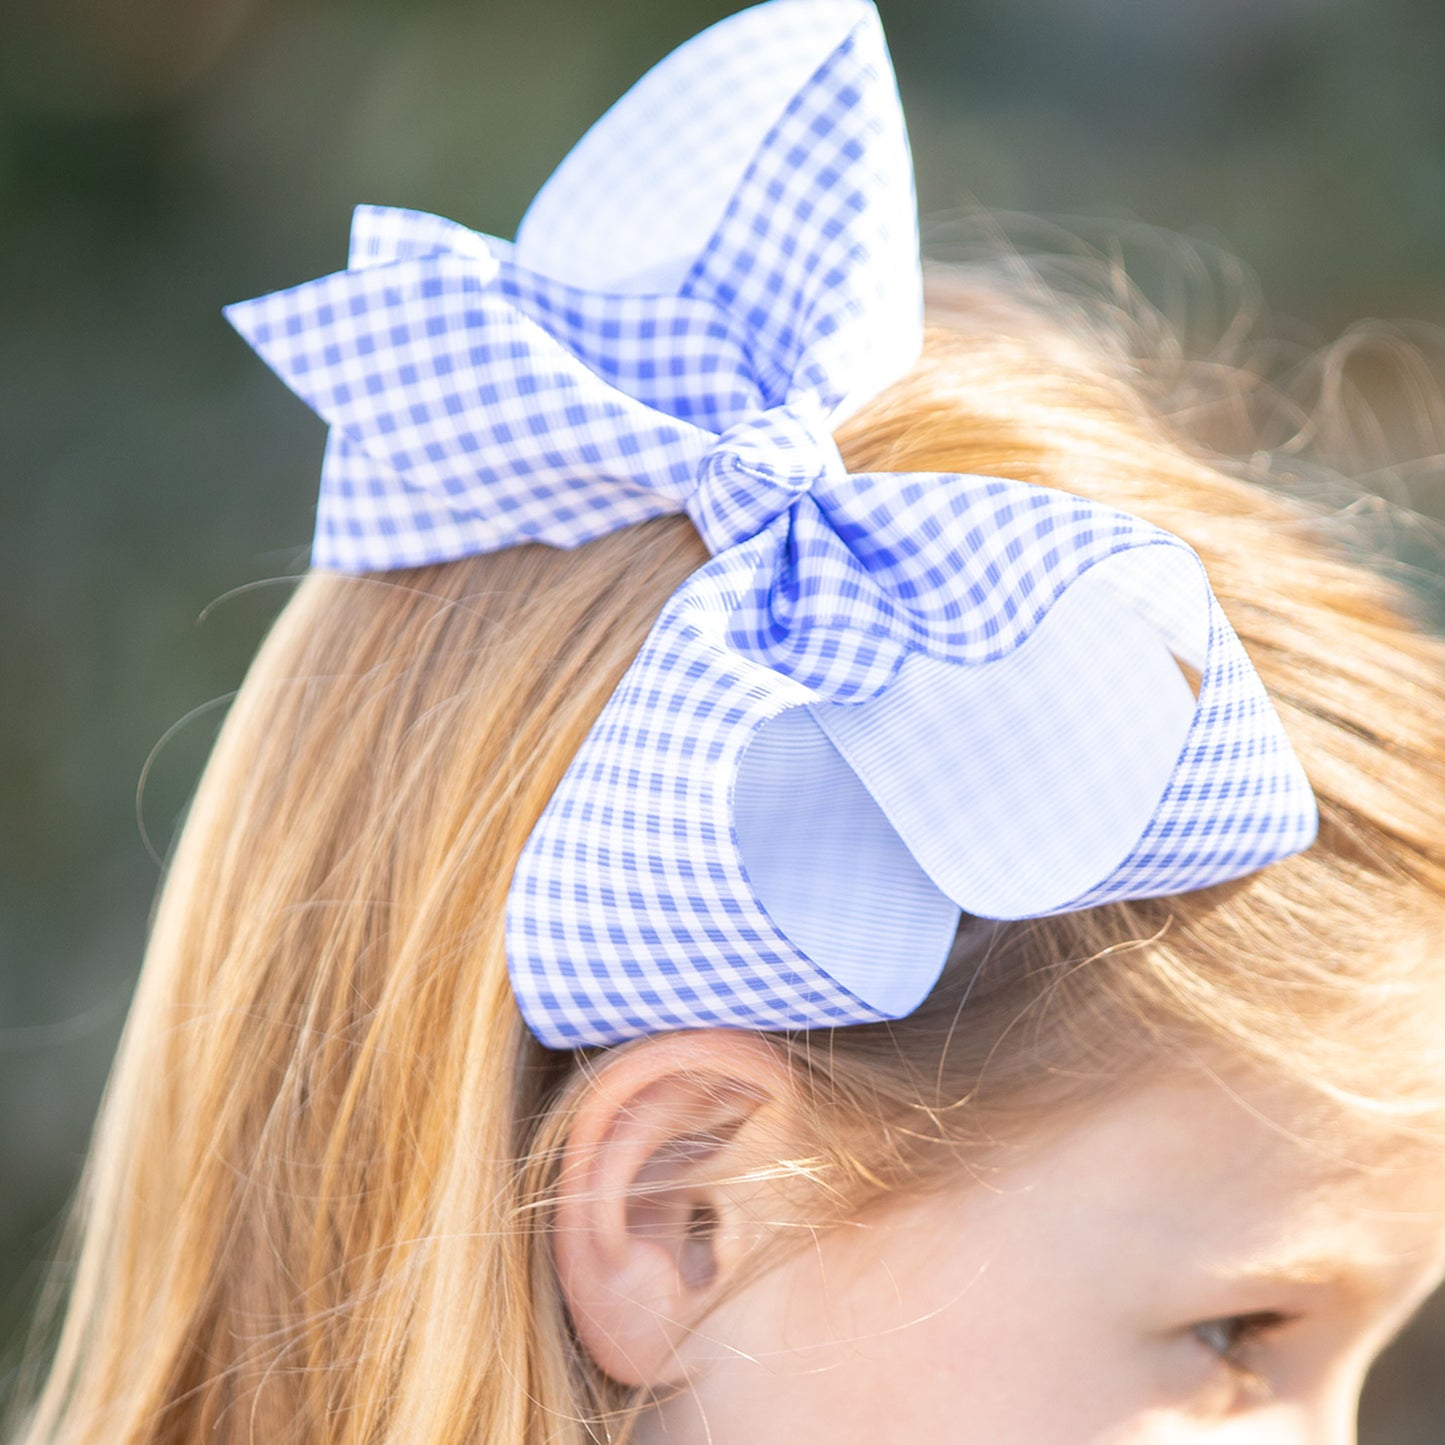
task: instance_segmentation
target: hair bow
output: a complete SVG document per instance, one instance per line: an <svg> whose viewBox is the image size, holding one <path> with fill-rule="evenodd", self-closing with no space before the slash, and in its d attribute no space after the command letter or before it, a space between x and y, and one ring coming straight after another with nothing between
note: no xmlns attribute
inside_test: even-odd
<svg viewBox="0 0 1445 1445"><path fill-rule="evenodd" d="M359 207L346 271L226 309L232 324L329 424L312 564L342 570L409 566L534 541L567 547L654 515L686 511L714 554L670 599L529 836L510 885L505 930L513 990L542 1043L567 1048L682 1027L806 1028L902 1017L935 983L963 911L1007 920L1195 889L1253 871L1312 842L1316 802L1272 708L1193 551L1171 533L1097 503L1007 479L953 474L847 474L830 429L914 364L921 345L921 292L912 160L878 13L868 0L767 0L698 34L645 75L580 141L530 205L512 244L412 210ZM1200 672L1196 698L1176 659Z"/></svg>

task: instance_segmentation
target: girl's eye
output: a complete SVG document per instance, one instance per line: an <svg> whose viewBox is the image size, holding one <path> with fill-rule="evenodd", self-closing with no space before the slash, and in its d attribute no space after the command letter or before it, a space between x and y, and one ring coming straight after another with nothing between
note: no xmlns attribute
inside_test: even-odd
<svg viewBox="0 0 1445 1445"><path fill-rule="evenodd" d="M1273 1310L1250 1314L1230 1316L1203 1322L1192 1327L1192 1333L1243 1383L1254 1393L1268 1393L1267 1382L1246 1363L1249 1347L1268 1334L1288 1323L1291 1318Z"/></svg>

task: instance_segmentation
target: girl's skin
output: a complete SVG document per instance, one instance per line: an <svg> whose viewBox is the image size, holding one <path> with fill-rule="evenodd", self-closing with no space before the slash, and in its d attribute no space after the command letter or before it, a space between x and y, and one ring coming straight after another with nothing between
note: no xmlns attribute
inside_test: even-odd
<svg viewBox="0 0 1445 1445"><path fill-rule="evenodd" d="M761 1220L778 1217L769 1187L715 1183L742 1170L764 1171L769 1152L755 1121L786 1104L786 1086L746 1035L708 1034L653 1040L608 1069L583 1106L572 1135L556 1238L560 1276L583 1341L609 1374L673 1395L642 1419L640 1445L764 1445L977 1442L981 1445L1350 1445L1360 1387L1369 1365L1445 1275L1445 1161L1396 1159L1367 1168L1332 1163L1266 1116L1266 1101L1207 1077L1143 1084L1101 1105L1012 1162L937 1196L885 1205L854 1226L831 1231L725 1298L695 1332L677 1323L706 1309L710 1293L726 1288ZM695 1142L708 1134L728 1142L706 1151Z"/></svg>

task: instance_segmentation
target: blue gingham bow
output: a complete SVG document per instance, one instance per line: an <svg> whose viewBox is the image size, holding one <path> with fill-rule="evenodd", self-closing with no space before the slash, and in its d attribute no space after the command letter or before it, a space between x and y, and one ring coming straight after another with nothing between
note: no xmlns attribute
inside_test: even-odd
<svg viewBox="0 0 1445 1445"><path fill-rule="evenodd" d="M421 212L359 207L346 271L226 309L235 327L330 425L312 564L342 570L415 566L534 540L565 548L653 515L686 511L715 555L672 596L531 833L511 881L505 929L514 990L533 1033L553 1048L600 1043L676 1027L806 1028L903 1016L934 984L962 912L1012 919L1194 889L1242 875L1310 844L1318 824L1312 791L1193 551L1169 532L1088 500L1004 479L950 474L847 474L830 430L914 364L922 341L913 169L878 14L867 0L769 0L704 31L649 72L584 137L532 203L512 244ZM1177 660L1200 672L1196 698Z"/></svg>

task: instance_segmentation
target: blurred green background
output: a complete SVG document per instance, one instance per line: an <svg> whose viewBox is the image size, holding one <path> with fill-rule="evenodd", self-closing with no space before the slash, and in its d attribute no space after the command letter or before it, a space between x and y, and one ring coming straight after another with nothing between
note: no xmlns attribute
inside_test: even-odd
<svg viewBox="0 0 1445 1445"><path fill-rule="evenodd" d="M344 265L349 210L358 200L419 207L504 236L570 143L649 63L737 5L715 0L24 0L0 14L0 795L0 1339L13 1338L54 1240L137 969L159 867L233 689L307 554L323 428L228 331L219 307ZM916 152L925 235L944 255L959 206L1084 218L1091 233L1143 223L1185 233L1239 256L1294 336L1322 340L1361 316L1445 322L1445 4L1416 0L881 0ZM1382 1363L1365 1401L1366 1445L1438 1445L1445 1436L1445 1310L1438 1305ZM1445 482L1431 462L1373 479L1391 495L1439 516ZM1404 371L1393 382L1400 417L1419 401Z"/></svg>

